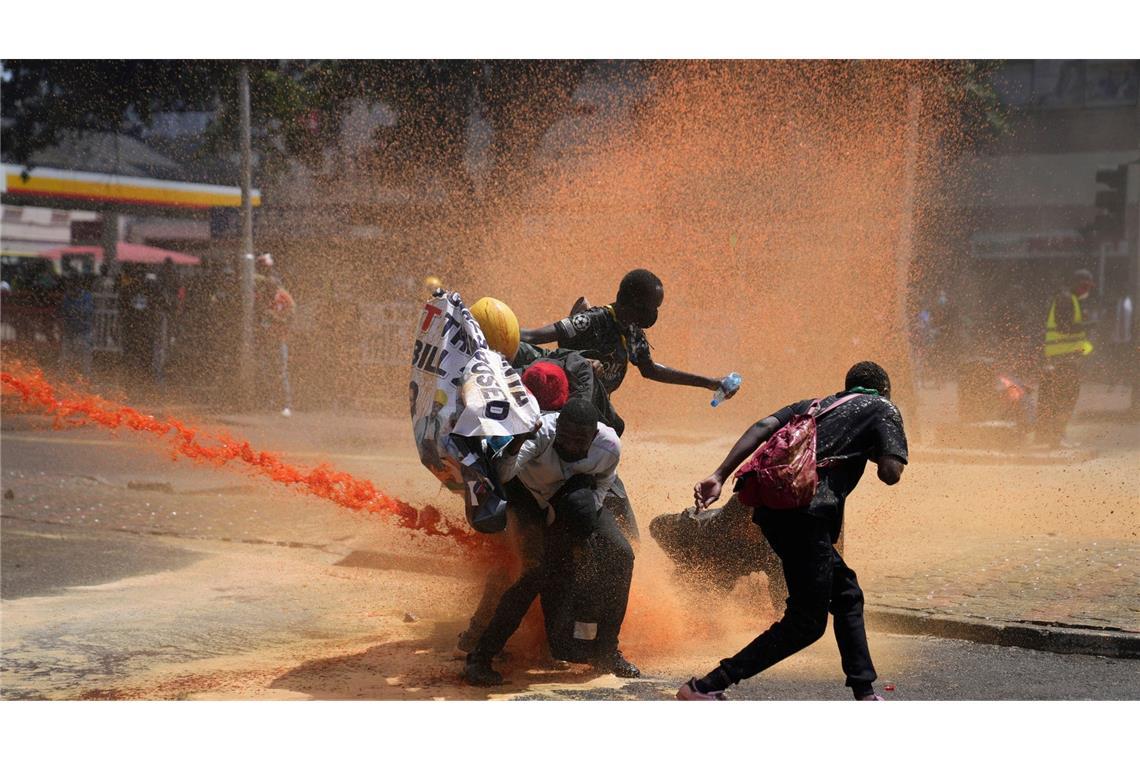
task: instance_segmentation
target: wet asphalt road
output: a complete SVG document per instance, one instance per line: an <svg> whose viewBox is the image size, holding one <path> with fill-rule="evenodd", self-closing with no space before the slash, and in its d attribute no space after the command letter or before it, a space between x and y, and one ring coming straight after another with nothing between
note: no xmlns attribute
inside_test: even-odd
<svg viewBox="0 0 1140 760"><path fill-rule="evenodd" d="M217 519L207 508L215 499L201 497L201 519L192 509L176 529L156 535L131 521L141 506L161 503L163 496L108 486L142 474L154 480L185 477L178 464L126 443L99 443L108 439L89 431L69 431L63 434L74 443L58 444L37 435L2 435L3 489L13 488L14 498L3 500L0 529L0 596L4 601L74 593L74 587L91 586L161 571L173 571L171 583L177 583L177 573L193 566L199 559L196 522ZM882 683L896 684L887 698L909 700L1133 700L1140 699L1140 662L982 645L961 641L871 632L870 640ZM730 691L733 700L842 700L850 697L843 687L837 652L829 635L806 651ZM715 665L715 661L692 663L693 672L646 672L646 678L605 688L555 690L549 694L520 696L524 699L671 699L679 683L699 669ZM44 683L45 689L5 693L6 698L51 698L55 685ZM241 529L212 525L211 535L241 540ZM252 498L229 505L235 520L257 503ZM98 523L85 518L90 499L101 498ZM242 636L238 648L258 646L258 635ZM109 640L103 661L115 663L114 643ZM87 487L81 478L96 474L103 482ZM99 631L86 631L87 646L99 638ZM25 647L19 657L32 659L36 654ZM473 690L470 699L484 698L480 690ZM270 546L267 551L291 552Z"/></svg>

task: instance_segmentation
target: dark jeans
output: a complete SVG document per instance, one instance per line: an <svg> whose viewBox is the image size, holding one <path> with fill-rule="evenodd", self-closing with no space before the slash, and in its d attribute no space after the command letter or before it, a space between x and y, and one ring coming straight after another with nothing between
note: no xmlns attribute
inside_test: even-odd
<svg viewBox="0 0 1140 760"><path fill-rule="evenodd" d="M635 554L613 514L604 509L598 514L598 526L576 553L573 584L565 592L570 594L569 613L561 618L552 632L552 646L571 644L569 651L564 653L569 659L601 657L617 649L620 631L627 608Z"/></svg>
<svg viewBox="0 0 1140 760"><path fill-rule="evenodd" d="M520 504L518 488L525 489L516 478L504 486L508 497L507 528L502 533L492 535L492 540L500 541L521 565L517 574L509 564L495 565L488 574L479 603L469 622L468 628L461 636L461 646L469 651L488 626L505 591L510 588L519 575L539 566L542 562L546 513L537 506L528 492L524 501ZM548 589L542 596L544 615L552 621L557 605L551 601L559 595L558 590ZM549 623L547 629L549 639L551 631Z"/></svg>
<svg viewBox="0 0 1140 760"><path fill-rule="evenodd" d="M631 542L639 540L639 531L634 513L624 484L619 476L615 476L614 482L605 496L603 502L603 508L609 511L615 518L625 537Z"/></svg>
<svg viewBox="0 0 1140 760"><path fill-rule="evenodd" d="M626 610L633 565L633 553L612 515L602 509L595 528L586 538L571 531L565 520L556 519L552 525L544 527L541 560L538 564L523 568L522 574L502 595L493 615L479 639L471 656L476 659L489 659L500 651L517 628L536 597L542 595L548 635L554 650L562 649L575 632L594 634L594 652L603 655L617 648L618 637Z"/></svg>
<svg viewBox="0 0 1140 760"><path fill-rule="evenodd" d="M1037 428L1036 443L1059 444L1067 424L1075 408L1080 390L1080 379L1081 359L1059 357L1050 361L1043 371L1040 383L1037 412Z"/></svg>
<svg viewBox="0 0 1140 760"><path fill-rule="evenodd" d="M855 574L845 563L833 545L827 521L798 511L766 512L758 517L764 535L781 560L789 593L786 610L783 617L734 656L721 661L721 667L734 683L757 674L818 640L826 630L829 610L834 617L834 630L848 687L874 681L877 676L868 649L863 614L864 599Z"/></svg>
<svg viewBox="0 0 1140 760"><path fill-rule="evenodd" d="M557 519L553 525L544 527L542 558L537 565L523 568L521 575L500 597L494 613L469 657L488 661L502 650L510 636L514 633L537 596L559 586L573 574L573 551L575 539ZM547 620L547 629L566 627L565 619L561 611L554 610L553 620Z"/></svg>

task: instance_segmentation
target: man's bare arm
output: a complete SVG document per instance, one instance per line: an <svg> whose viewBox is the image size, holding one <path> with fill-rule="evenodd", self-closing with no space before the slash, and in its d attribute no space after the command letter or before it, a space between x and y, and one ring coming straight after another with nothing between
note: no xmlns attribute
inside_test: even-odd
<svg viewBox="0 0 1140 760"><path fill-rule="evenodd" d="M524 329L520 330L520 340L535 345L539 345L549 343L557 342L557 335L554 322L543 327L532 329Z"/></svg>
<svg viewBox="0 0 1140 760"><path fill-rule="evenodd" d="M720 388L721 379L707 377L669 367L656 362L647 362L638 366L641 375L647 379L668 384L686 385L715 391Z"/></svg>
<svg viewBox="0 0 1140 760"><path fill-rule="evenodd" d="M718 499L724 483L732 472L742 465L745 460L782 425L777 418L769 415L753 425L740 437L720 466L707 478L696 484L694 491L695 503L699 511L713 503Z"/></svg>

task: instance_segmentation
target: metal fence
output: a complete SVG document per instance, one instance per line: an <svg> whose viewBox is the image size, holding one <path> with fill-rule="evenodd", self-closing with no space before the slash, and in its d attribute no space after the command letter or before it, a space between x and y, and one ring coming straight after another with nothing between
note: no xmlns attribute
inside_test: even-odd
<svg viewBox="0 0 1140 760"><path fill-rule="evenodd" d="M118 296L114 293L100 293L94 295L94 316L92 340L94 352L122 353L122 340L118 306Z"/></svg>

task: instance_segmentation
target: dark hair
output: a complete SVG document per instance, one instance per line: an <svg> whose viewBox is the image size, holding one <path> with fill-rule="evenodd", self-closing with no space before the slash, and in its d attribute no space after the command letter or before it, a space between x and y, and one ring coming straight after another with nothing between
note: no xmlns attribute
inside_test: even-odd
<svg viewBox="0 0 1140 760"><path fill-rule="evenodd" d="M596 427L599 420L598 412L592 403L582 397L575 397L568 400L561 408L559 419L563 419L584 427Z"/></svg>
<svg viewBox="0 0 1140 760"><path fill-rule="evenodd" d="M653 273L645 269L636 269L628 273L622 278L618 291L616 301L622 305L631 306L642 306L653 307L657 306L656 297L656 292L659 287L663 287L661 280Z"/></svg>
<svg viewBox="0 0 1140 760"><path fill-rule="evenodd" d="M860 387L877 390L884 395L890 387L889 375L880 365L870 361L863 361L854 365L848 370L845 382L845 389Z"/></svg>

